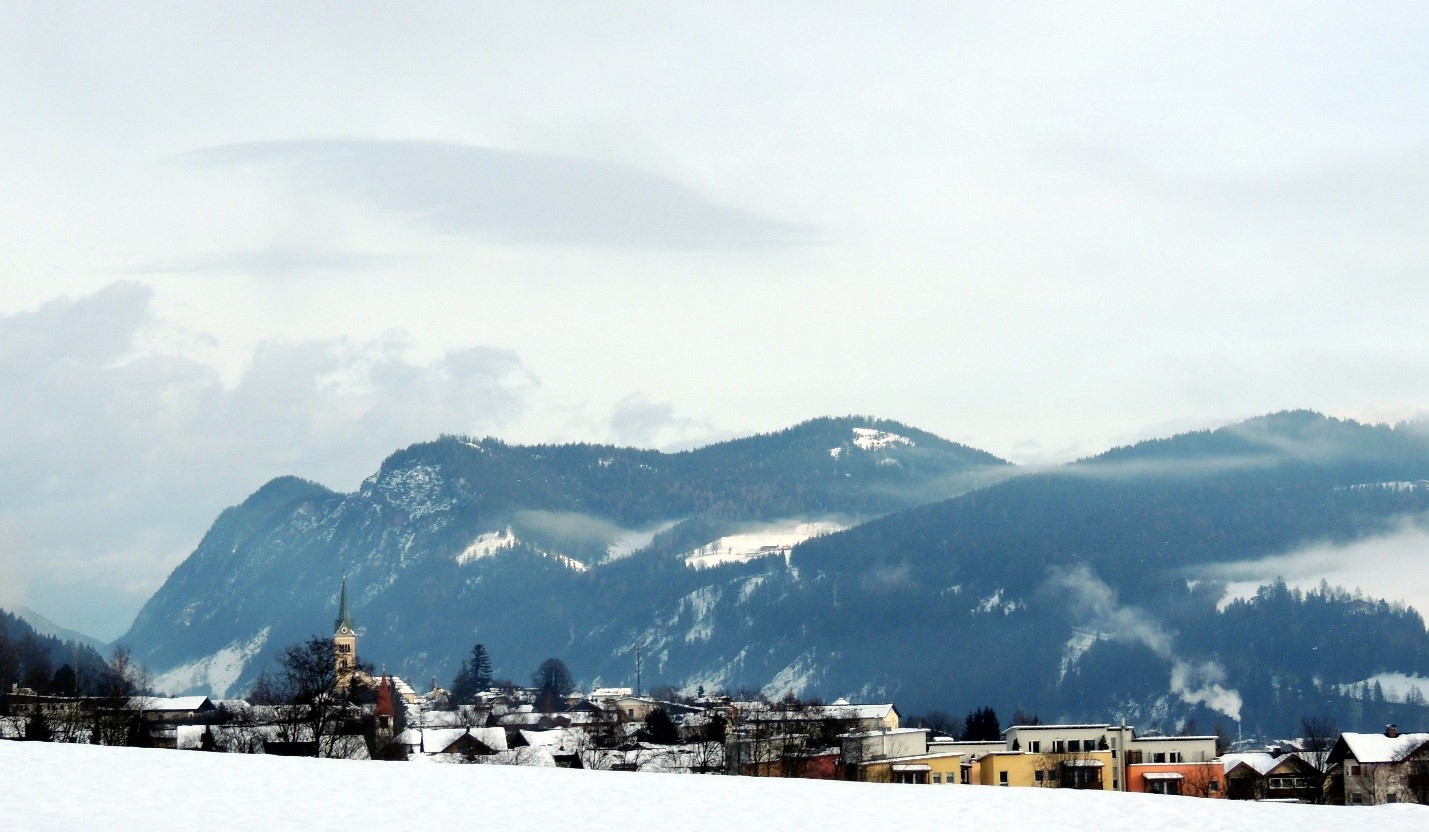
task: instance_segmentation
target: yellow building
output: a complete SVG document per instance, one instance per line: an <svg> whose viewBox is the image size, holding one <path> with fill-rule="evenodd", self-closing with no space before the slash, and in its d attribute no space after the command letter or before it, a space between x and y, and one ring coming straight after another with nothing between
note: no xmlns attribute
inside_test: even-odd
<svg viewBox="0 0 1429 832"><path fill-rule="evenodd" d="M1039 787L1110 790L1114 788L1111 774L1114 764L1113 754L1109 750L1075 753L1034 753L1018 751L999 751L986 754L969 765L969 782L974 784L1015 787Z"/></svg>
<svg viewBox="0 0 1429 832"><path fill-rule="evenodd" d="M852 773L853 779L868 782L945 785L959 784L963 754L955 753L933 753L871 761L856 764L856 770Z"/></svg>

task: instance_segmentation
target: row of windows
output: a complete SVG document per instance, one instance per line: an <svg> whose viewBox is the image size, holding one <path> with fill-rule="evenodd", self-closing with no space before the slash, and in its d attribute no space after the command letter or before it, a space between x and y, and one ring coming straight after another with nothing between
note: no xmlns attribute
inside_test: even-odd
<svg viewBox="0 0 1429 832"><path fill-rule="evenodd" d="M1310 784L1309 779L1304 777L1272 777L1267 780L1269 788L1274 789L1307 788Z"/></svg>
<svg viewBox="0 0 1429 832"><path fill-rule="evenodd" d="M1099 741L1090 739L1084 740L1052 740L1051 747L1051 753L1079 753L1084 751L1107 750L1108 746L1104 738ZM1032 753L1041 753L1041 741L1033 740L1028 742L1028 751Z"/></svg>

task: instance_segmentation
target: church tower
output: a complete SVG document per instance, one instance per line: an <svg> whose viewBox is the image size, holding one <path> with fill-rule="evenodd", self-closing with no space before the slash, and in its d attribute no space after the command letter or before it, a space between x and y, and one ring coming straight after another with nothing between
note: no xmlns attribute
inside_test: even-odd
<svg viewBox="0 0 1429 832"><path fill-rule="evenodd" d="M338 689L344 689L348 687L356 667L356 634L350 616L346 591L346 583L344 577L341 591L339 616L335 623L335 632L333 638L335 659L336 685Z"/></svg>

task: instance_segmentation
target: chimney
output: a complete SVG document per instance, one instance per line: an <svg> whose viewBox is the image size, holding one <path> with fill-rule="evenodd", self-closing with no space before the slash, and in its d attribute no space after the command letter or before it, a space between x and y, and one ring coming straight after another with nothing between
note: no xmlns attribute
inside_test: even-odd
<svg viewBox="0 0 1429 832"><path fill-rule="evenodd" d="M1396 738L1399 736L1399 732L1395 724L1388 724L1385 729L1385 736L1389 738Z"/></svg>

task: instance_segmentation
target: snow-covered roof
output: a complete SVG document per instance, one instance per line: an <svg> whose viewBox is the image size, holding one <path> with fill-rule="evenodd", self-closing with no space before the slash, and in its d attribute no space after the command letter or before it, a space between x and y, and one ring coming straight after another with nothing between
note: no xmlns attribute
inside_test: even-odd
<svg viewBox="0 0 1429 832"><path fill-rule="evenodd" d="M520 734L529 746L542 747L554 752L573 752L579 750L587 745L585 729L576 728L558 728L549 730L521 730Z"/></svg>
<svg viewBox="0 0 1429 832"><path fill-rule="evenodd" d="M395 737L396 742L412 747L419 747L427 753L440 753L468 734L494 751L503 751L507 749L506 735L504 729L497 727L484 727L462 728L408 728Z"/></svg>
<svg viewBox="0 0 1429 832"><path fill-rule="evenodd" d="M1175 772L1148 772L1143 774L1143 777L1148 780L1179 780L1184 779L1183 774Z"/></svg>
<svg viewBox="0 0 1429 832"><path fill-rule="evenodd" d="M212 702L206 696L187 696L183 697L131 697L129 708L148 711L198 711L207 703L212 708Z"/></svg>
<svg viewBox="0 0 1429 832"><path fill-rule="evenodd" d="M1267 775L1273 770L1297 757L1296 753L1277 755L1262 751L1226 754L1221 758L1224 772L1229 772L1241 764L1245 764L1261 775Z"/></svg>
<svg viewBox="0 0 1429 832"><path fill-rule="evenodd" d="M1341 734L1341 740L1345 742L1351 755L1360 763L1383 763L1400 761L1419 748L1429 742L1429 733L1404 733L1392 738L1382 733L1346 733Z"/></svg>
<svg viewBox="0 0 1429 832"><path fill-rule="evenodd" d="M897 729L875 730L856 732L851 732L838 735L841 738L849 738L854 739L876 737L902 735L918 733L925 733L927 729L917 728L899 728Z"/></svg>

